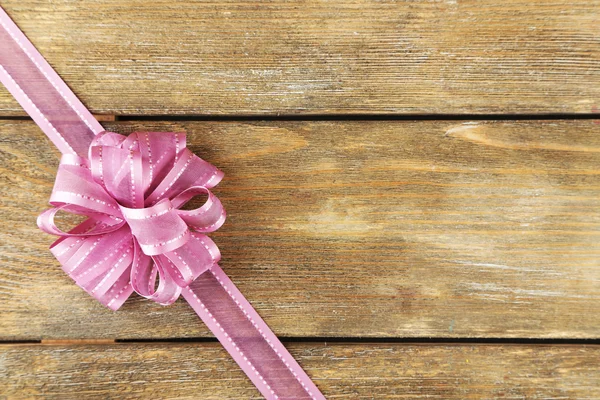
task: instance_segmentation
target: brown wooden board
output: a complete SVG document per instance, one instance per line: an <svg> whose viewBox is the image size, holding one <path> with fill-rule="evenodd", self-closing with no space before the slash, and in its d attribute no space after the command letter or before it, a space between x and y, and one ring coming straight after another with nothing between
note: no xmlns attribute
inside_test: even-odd
<svg viewBox="0 0 600 400"><path fill-rule="evenodd" d="M86 105L97 113L122 114L226 114L230 115L323 114L500 114L597 113L600 106L600 3L596 0L547 0L531 2L519 0L421 1L383 1L349 0L342 2L305 1L209 2L160 0L156 1L3 0L2 5ZM0 94L0 115L23 115L21 108L3 89Z"/></svg>
<svg viewBox="0 0 600 400"><path fill-rule="evenodd" d="M597 338L600 327L597 311L600 304L600 125L590 120L571 121L467 122L456 121L184 122L106 123L106 127L126 134L135 130L188 131L190 149L224 170L226 178L215 190L230 214L228 221L213 237L223 253L222 266L279 336L313 336L364 337ZM36 229L35 217L46 208L59 158L39 129L30 121L0 121L0 219L0 338L10 340L49 338L160 338L208 336L208 332L184 301L167 308L136 297L115 313L103 307L72 283L46 249L54 239Z"/></svg>
<svg viewBox="0 0 600 400"><path fill-rule="evenodd" d="M333 344L288 344L292 353L305 368L328 399L478 399L596 399L600 397L599 348L590 346L457 345ZM0 345L0 397L15 399L35 398L58 399L146 399L150 398L191 399L260 399L258 392L218 343L198 344L172 344L82 345L78 346Z"/></svg>

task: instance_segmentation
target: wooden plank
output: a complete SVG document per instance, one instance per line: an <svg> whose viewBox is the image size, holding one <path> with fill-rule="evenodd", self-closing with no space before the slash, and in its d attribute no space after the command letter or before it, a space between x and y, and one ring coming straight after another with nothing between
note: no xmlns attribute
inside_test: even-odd
<svg viewBox="0 0 600 400"><path fill-rule="evenodd" d="M596 312L600 305L600 126L590 120L573 121L469 122L452 121L186 122L106 123L106 128L126 133L136 130L188 131L191 150L225 170L226 178L216 191L230 214L226 225L212 236L223 253L223 267L279 336L597 338L600 327ZM116 313L105 309L66 278L46 248L54 239L36 229L35 218L47 205L58 157L37 127L28 121L0 121L1 212L0 337L6 339L133 338L189 337L208 336L208 332L184 302L165 308L136 297Z"/></svg>
<svg viewBox="0 0 600 400"><path fill-rule="evenodd" d="M344 344L290 344L290 351L306 369L327 398L378 399L423 398L462 399L503 398L515 399L530 398L557 399L595 399L600 397L599 348L590 346L407 345L389 344L358 345ZM0 346L0 394L12 399L43 397L64 400L86 398L145 399L160 392L161 398L256 399L262 398L224 350L217 343L189 344L151 344L56 346L27 345L23 346L10 345Z"/></svg>
<svg viewBox="0 0 600 400"><path fill-rule="evenodd" d="M587 113L598 112L600 95L600 2L596 0L548 0L529 2L520 0L418 1L385 1L347 0L343 2L302 1L236 2L156 1L134 0L122 1L6 0L1 3L70 86L94 112L113 114L372 114ZM23 112L4 90L0 95L0 114L21 116Z"/></svg>

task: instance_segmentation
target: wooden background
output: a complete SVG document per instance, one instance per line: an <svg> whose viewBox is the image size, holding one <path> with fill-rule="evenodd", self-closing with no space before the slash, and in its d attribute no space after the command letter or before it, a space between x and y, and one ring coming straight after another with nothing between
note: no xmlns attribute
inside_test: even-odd
<svg viewBox="0 0 600 400"><path fill-rule="evenodd" d="M105 129L125 133L141 130L187 131L191 149L223 170L227 177L215 190L230 214L225 226L212 236L223 252L223 267L329 399L439 398L444 399L599 399L600 391L600 1L461 1L322 1L214 2L159 0L1 0L1 4L85 104L104 121ZM116 313L101 306L67 278L46 248L54 239L35 228L35 217L47 206L59 155L4 88L0 92L0 385L0 399L50 398L55 399L260 399L258 392L183 301L166 308L134 296Z"/></svg>

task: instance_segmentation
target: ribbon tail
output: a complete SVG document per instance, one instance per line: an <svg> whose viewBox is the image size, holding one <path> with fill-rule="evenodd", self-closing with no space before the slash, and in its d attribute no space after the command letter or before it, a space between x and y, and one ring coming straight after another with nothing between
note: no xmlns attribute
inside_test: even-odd
<svg viewBox="0 0 600 400"><path fill-rule="evenodd" d="M248 376L260 392L269 400L325 400L323 395L258 314L216 263L212 268L204 273L182 292L183 296Z"/></svg>
<svg viewBox="0 0 600 400"><path fill-rule="evenodd" d="M104 130L98 122L35 48L0 6L0 80L37 124L63 154L75 154L85 157L89 146L94 136Z"/></svg>

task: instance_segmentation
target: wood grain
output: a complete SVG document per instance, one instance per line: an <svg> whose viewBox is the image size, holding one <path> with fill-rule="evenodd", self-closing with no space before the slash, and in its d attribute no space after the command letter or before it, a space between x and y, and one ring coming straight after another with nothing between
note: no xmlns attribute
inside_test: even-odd
<svg viewBox="0 0 600 400"><path fill-rule="evenodd" d="M600 106L600 2L596 0L548 0L529 2L518 0L420 1L385 1L347 0L342 2L302 1L239 2L235 1L204 2L175 0L97 0L3 0L2 5L87 106L96 113L121 114L258 114L491 114L597 113ZM0 95L0 114L22 116L22 110L3 89Z"/></svg>
<svg viewBox="0 0 600 400"><path fill-rule="evenodd" d="M106 128L126 133L136 130L187 131L191 150L225 170L226 180L215 190L230 214L226 225L213 235L223 254L223 267L277 334L285 336L414 337L597 338L600 326L596 311L600 305L600 126L591 120L572 121L466 122L455 121L191 122L106 123ZM0 121L0 216L3 221L0 230L0 339L29 339L191 337L210 335L184 302L165 308L139 298L130 299L117 314L104 308L66 278L46 248L54 239L36 229L35 216L46 207L59 157L37 127L29 121Z"/></svg>
<svg viewBox="0 0 600 400"><path fill-rule="evenodd" d="M519 399L595 399L600 397L599 348L590 346L521 346L413 345L379 344L364 345L288 344L292 354L305 368L328 399L485 399L496 398ZM47 399L144 399L155 397L176 399L261 399L260 395L222 348L217 343L189 344L149 344L61 346L13 345L0 346L0 398L22 399L43 397Z"/></svg>

